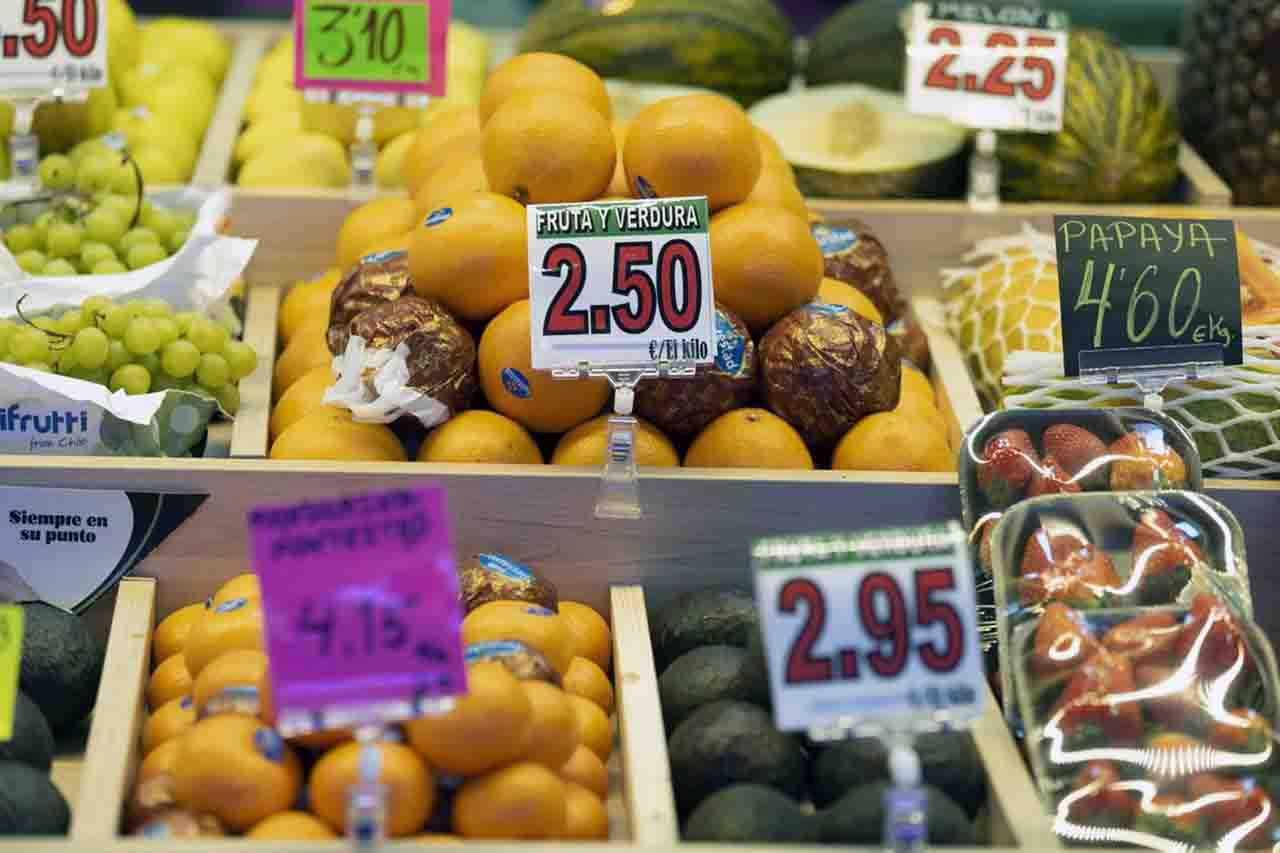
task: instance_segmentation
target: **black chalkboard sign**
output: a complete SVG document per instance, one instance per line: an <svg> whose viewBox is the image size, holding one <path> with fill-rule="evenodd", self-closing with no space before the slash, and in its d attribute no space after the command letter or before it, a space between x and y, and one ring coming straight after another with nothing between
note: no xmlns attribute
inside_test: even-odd
<svg viewBox="0 0 1280 853"><path fill-rule="evenodd" d="M1165 368L1183 364L1241 364L1243 360L1241 300L1234 224L1230 220L1170 219L1084 215L1057 215L1054 219L1066 376L1076 377L1084 373Z"/></svg>

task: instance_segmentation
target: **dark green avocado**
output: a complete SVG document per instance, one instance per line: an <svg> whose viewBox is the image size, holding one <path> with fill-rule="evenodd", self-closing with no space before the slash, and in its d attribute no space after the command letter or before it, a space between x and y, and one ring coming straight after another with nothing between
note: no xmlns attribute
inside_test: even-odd
<svg viewBox="0 0 1280 853"><path fill-rule="evenodd" d="M50 727L37 705L23 691L18 690L16 694L11 738L7 741L0 741L0 761L18 761L47 773L50 769L55 745L54 737Z"/></svg>
<svg viewBox="0 0 1280 853"><path fill-rule="evenodd" d="M971 735L966 732L939 732L917 736L914 746L920 759L924 782L940 789L972 816L986 800L987 790L985 772ZM882 741L875 738L862 738L827 745L813 764L812 792L815 804L824 808L842 797L851 789L869 783L889 780L888 753Z"/></svg>
<svg viewBox="0 0 1280 853"><path fill-rule="evenodd" d="M750 783L769 786L798 799L805 793L806 755L797 739L776 730L770 713L754 705L739 701L725 700L703 705L676 727L667 743L676 800L682 814L688 814L712 793L736 784Z"/></svg>
<svg viewBox="0 0 1280 853"><path fill-rule="evenodd" d="M686 593L655 612L650 625L657 671L661 673L677 658L698 647L708 645L725 645L745 647L758 622L754 600L750 592L741 589L717 587Z"/></svg>
<svg viewBox="0 0 1280 853"><path fill-rule="evenodd" d="M94 706L103 664L104 649L96 636L78 616L43 602L23 603L24 628L19 686L37 705L55 733L62 731L82 720Z"/></svg>
<svg viewBox="0 0 1280 853"><path fill-rule="evenodd" d="M747 650L732 646L712 645L694 649L681 656L665 669L658 681L663 714L667 730L671 730L699 707L718 700L740 700L764 707L768 706L768 684L761 685L752 670L752 661Z"/></svg>
<svg viewBox="0 0 1280 853"><path fill-rule="evenodd" d="M683 837L687 841L761 843L815 843L820 840L820 827L815 817L804 813L796 802L784 794L763 785L734 785L709 796L696 808L686 824Z"/></svg>
<svg viewBox="0 0 1280 853"><path fill-rule="evenodd" d="M831 806L817 815L822 841L828 843L878 845L882 843L884 819L884 795L891 787L890 782L873 782L850 790ZM973 846L976 841L975 828L964 810L939 789L926 785L925 790L928 798L927 825L929 846Z"/></svg>
<svg viewBox="0 0 1280 853"><path fill-rule="evenodd" d="M58 835L67 833L70 819L70 810L66 801L44 772L18 761L0 761L0 835Z"/></svg>

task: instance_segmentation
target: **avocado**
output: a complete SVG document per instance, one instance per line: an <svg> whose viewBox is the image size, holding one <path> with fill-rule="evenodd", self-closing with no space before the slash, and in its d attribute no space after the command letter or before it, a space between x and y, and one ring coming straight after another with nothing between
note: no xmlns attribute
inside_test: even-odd
<svg viewBox="0 0 1280 853"><path fill-rule="evenodd" d="M44 772L17 761L0 761L0 835L49 835L66 834L69 825L71 811L66 801Z"/></svg>
<svg viewBox="0 0 1280 853"><path fill-rule="evenodd" d="M830 807L817 815L823 843L879 845L883 839L885 814L883 797L893 786L888 782L874 782L851 789ZM976 839L975 829L964 810L939 789L927 784L924 788L928 799L927 819L927 838L929 846L974 846Z"/></svg>
<svg viewBox="0 0 1280 853"><path fill-rule="evenodd" d="M713 701L733 699L768 707L767 683L762 697L758 691L760 686L749 670L751 664L747 651L733 646L711 645L694 649L681 656L665 669L658 682L663 714L668 732L696 709Z"/></svg>
<svg viewBox="0 0 1280 853"><path fill-rule="evenodd" d="M704 705L685 718L675 729L667 743L676 802L682 814L688 814L712 793L738 783L752 783L770 786L797 799L804 794L807 758L797 739L776 730L770 714L754 705L739 701L723 700Z"/></svg>
<svg viewBox="0 0 1280 853"><path fill-rule="evenodd" d="M685 841L781 843L815 843L819 840L820 828L814 816L805 814L797 803L786 795L766 786L749 784L728 787L709 796L695 810L686 823L683 836Z"/></svg>
<svg viewBox="0 0 1280 853"><path fill-rule="evenodd" d="M986 800L987 790L985 773L973 739L968 732L937 732L917 736L914 747L920 759L924 781L940 789L972 816ZM813 796L816 806L825 807L839 799L850 789L873 782L889 780L888 753L882 741L876 738L862 738L827 745L813 764Z"/></svg>
<svg viewBox="0 0 1280 853"><path fill-rule="evenodd" d="M63 731L82 720L93 707L103 666L104 650L97 637L78 616L43 602L23 603L24 630L19 685L38 706L55 733Z"/></svg>
<svg viewBox="0 0 1280 853"><path fill-rule="evenodd" d="M20 690L16 692L11 740L0 742L0 761L18 761L47 773L51 767L55 743L51 728L38 707L27 695Z"/></svg>
<svg viewBox="0 0 1280 853"><path fill-rule="evenodd" d="M697 647L707 645L729 645L744 648L757 624L756 604L750 592L742 589L716 587L691 592L680 596L655 612L650 625L654 647L655 663L659 674L678 657Z"/></svg>

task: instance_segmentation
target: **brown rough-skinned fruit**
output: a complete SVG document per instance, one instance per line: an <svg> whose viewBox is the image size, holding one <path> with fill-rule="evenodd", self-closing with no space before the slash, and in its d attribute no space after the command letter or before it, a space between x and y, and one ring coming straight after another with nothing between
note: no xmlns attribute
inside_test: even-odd
<svg viewBox="0 0 1280 853"><path fill-rule="evenodd" d="M761 389L769 408L790 423L811 446L825 446L840 438L864 416L897 407L900 390L901 362L897 346L883 327L842 306L809 303L784 317L766 335L760 343Z"/></svg>
<svg viewBox="0 0 1280 853"><path fill-rule="evenodd" d="M395 301L412 292L413 287L408 268L407 252L389 251L367 255L348 271L331 295L329 322L326 338L331 353L338 355L344 351L349 337L349 324L360 314L373 307Z"/></svg>
<svg viewBox="0 0 1280 853"><path fill-rule="evenodd" d="M519 641L509 640L503 640L468 644L465 650L465 661L468 666L484 661L498 661L516 678L521 681L542 681L558 687L562 687L562 677L544 654Z"/></svg>
<svg viewBox="0 0 1280 853"><path fill-rule="evenodd" d="M1108 480L1109 464L1105 461L1098 462L1107 454L1107 446L1093 433L1075 424L1059 423L1051 426L1043 432L1041 439L1042 450L1046 458L1052 457L1057 460L1069 475L1078 481L1080 488L1091 490L1104 488Z"/></svg>
<svg viewBox="0 0 1280 853"><path fill-rule="evenodd" d="M867 225L857 220L846 220L841 225L813 224L811 230L822 251L824 262L824 275L854 286L868 297L882 314L886 325L891 324L906 312L906 303L896 286L886 250L881 242Z"/></svg>
<svg viewBox="0 0 1280 853"><path fill-rule="evenodd" d="M503 600L526 601L558 612L558 594L555 586L522 564L503 555L492 553L483 553L470 556L457 567L460 595L465 611L469 612L490 601Z"/></svg>
<svg viewBox="0 0 1280 853"><path fill-rule="evenodd" d="M408 348L409 385L446 405L453 414L468 408L478 386L475 343L472 337L439 302L414 296L406 296L401 299L372 307L355 318L349 326L350 334L362 337L370 348L395 349L403 342Z"/></svg>
<svg viewBox="0 0 1280 853"><path fill-rule="evenodd" d="M689 434L697 432L725 412L748 405L754 396L757 377L756 347L744 322L721 305L716 305L716 325L717 348L714 365L700 365L694 378L650 379L642 381L636 390L635 403L636 413L665 432L673 434Z"/></svg>

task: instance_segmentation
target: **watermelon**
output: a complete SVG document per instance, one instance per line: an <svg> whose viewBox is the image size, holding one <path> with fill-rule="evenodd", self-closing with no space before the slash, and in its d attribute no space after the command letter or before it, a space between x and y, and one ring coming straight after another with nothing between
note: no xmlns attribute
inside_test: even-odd
<svg viewBox="0 0 1280 853"><path fill-rule="evenodd" d="M1001 194L1010 201L1042 200L1081 203L1138 203L1168 201L1178 181L1179 133L1173 109L1163 98L1149 69L1132 58L1120 45L1098 31L1073 31L1070 37L1066 96L1063 129L1057 134L1001 134L997 153L1002 165Z"/></svg>
<svg viewBox="0 0 1280 853"><path fill-rule="evenodd" d="M522 52L543 51L561 53L587 64L603 76L637 81L702 87L719 91L746 105L789 86L794 66L793 34L788 20L772 0L609 0L605 3L582 0L547 0L529 19L517 48Z"/></svg>

